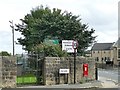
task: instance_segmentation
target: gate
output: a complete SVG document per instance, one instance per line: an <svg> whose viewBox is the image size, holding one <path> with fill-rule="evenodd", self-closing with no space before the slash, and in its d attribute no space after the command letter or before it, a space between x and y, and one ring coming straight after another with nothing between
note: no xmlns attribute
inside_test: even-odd
<svg viewBox="0 0 120 90"><path fill-rule="evenodd" d="M33 54L25 55L23 55L17 58L17 83L18 87L20 85L32 85L30 84L35 85L42 85L43 83L43 77L42 73L43 65L44 56L43 53L35 54L34 52Z"/></svg>

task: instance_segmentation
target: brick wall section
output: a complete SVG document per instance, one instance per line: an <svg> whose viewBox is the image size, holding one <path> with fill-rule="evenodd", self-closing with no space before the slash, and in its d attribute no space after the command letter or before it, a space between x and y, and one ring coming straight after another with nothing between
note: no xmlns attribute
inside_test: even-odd
<svg viewBox="0 0 120 90"><path fill-rule="evenodd" d="M13 87L11 88L16 87L16 74L17 70L16 65L16 58L14 57L0 57L0 63L3 63L0 65L1 71L0 70L1 75L2 78L0 78L0 81L2 81L0 85L0 87L4 88L7 87Z"/></svg>
<svg viewBox="0 0 120 90"><path fill-rule="evenodd" d="M47 85L63 84L67 83L70 84L74 83L74 58L72 57L65 57L67 58L61 57L62 58L58 57L46 57L44 63L43 75L44 79L44 84ZM81 81L81 83L86 81L95 80L95 61L91 58L85 58L77 57L76 60L76 83L80 83ZM88 63L88 67L89 65L88 69L89 71L88 76L87 78L83 77L83 64L86 64L84 63ZM70 73L68 74L59 74L59 69L69 69L70 71Z"/></svg>

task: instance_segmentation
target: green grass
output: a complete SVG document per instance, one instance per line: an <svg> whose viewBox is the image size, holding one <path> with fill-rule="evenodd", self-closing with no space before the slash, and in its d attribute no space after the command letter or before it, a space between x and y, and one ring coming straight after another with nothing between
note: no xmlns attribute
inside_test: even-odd
<svg viewBox="0 0 120 90"><path fill-rule="evenodd" d="M33 77L17 77L17 84L21 84L30 83L36 83L37 80L36 77L32 76Z"/></svg>

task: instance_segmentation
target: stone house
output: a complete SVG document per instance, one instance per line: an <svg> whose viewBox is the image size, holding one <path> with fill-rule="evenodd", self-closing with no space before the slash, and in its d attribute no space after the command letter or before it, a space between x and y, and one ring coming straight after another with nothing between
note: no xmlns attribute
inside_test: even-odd
<svg viewBox="0 0 120 90"><path fill-rule="evenodd" d="M112 47L113 51L114 60L114 64L118 66L119 65L120 67L120 37L117 42L114 43Z"/></svg>
<svg viewBox="0 0 120 90"><path fill-rule="evenodd" d="M114 43L95 43L92 48L91 51L91 55L95 60L96 61L99 63L104 63L108 61L113 61L114 59L113 48L112 47Z"/></svg>
<svg viewBox="0 0 120 90"><path fill-rule="evenodd" d="M109 43L95 43L92 48L91 51L91 58L92 56L95 60L96 61L99 63L105 63L111 61L109 62L113 62L113 64L117 66L120 65L119 60L120 62L120 45L119 47L120 38L117 42Z"/></svg>

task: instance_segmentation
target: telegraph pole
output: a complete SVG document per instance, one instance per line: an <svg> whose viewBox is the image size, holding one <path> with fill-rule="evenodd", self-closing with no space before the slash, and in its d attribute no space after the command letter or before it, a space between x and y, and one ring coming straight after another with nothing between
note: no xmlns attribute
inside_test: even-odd
<svg viewBox="0 0 120 90"><path fill-rule="evenodd" d="M13 20L11 21L9 21L11 25L10 26L12 29L12 37L13 49L13 57L15 53L14 40L14 29Z"/></svg>

